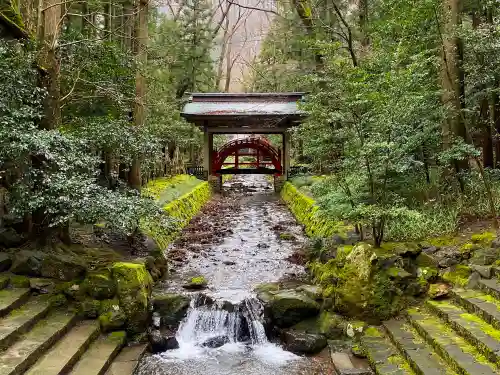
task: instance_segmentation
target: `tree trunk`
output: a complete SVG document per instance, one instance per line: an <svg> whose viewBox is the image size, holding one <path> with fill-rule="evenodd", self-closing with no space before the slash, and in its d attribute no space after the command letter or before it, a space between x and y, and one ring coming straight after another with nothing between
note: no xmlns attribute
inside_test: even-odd
<svg viewBox="0 0 500 375"><path fill-rule="evenodd" d="M47 10L42 11L43 17L42 48L40 62L40 66L44 67L41 83L47 92L44 102L44 117L41 123L41 127L45 129L53 129L59 127L61 120L60 95L60 85L59 81L60 71L60 63L56 52L59 30L59 23L61 16L61 7L59 0L45 0L43 6Z"/></svg>
<svg viewBox="0 0 500 375"><path fill-rule="evenodd" d="M466 129L463 116L461 111L464 107L464 76L462 66L463 54L462 41L456 36L456 27L461 24L461 0L443 0L445 25L443 38L442 61L441 79L444 92L442 100L451 110L442 127L443 145L445 149L450 147L451 138L451 134L466 141L467 137ZM454 160L454 166L457 173L468 168L468 159L462 160Z"/></svg>
<svg viewBox="0 0 500 375"><path fill-rule="evenodd" d="M133 116L135 125L139 127L143 126L145 122L145 107L144 103L146 91L146 78L144 75L143 70L147 62L148 19L148 0L138 0L137 9L137 14L138 16L136 33L137 58L138 67L136 75L136 90ZM129 176L129 182L130 186L138 190L141 190L141 173L140 156L136 154L133 159Z"/></svg>

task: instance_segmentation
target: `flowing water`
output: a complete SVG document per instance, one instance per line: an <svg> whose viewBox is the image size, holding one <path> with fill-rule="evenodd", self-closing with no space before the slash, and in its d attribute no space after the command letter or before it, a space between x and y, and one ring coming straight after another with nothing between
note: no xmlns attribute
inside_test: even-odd
<svg viewBox="0 0 500 375"><path fill-rule="evenodd" d="M302 245L304 239L301 228L295 221L286 207L279 200L265 176L250 175L235 177L224 185L224 194L216 199L193 221L170 251L179 259L175 276L159 288L163 291L183 291L182 285L185 280L194 275L202 275L208 280L208 289L200 293L193 293L187 316L180 325L176 334L179 348L144 358L139 367L137 375L272 375L327 374L321 361L296 355L286 351L279 344L270 342L266 336L263 319L263 308L253 291L257 284L287 279L296 279L304 275L304 269L286 260ZM279 234L285 232L293 235L293 240L281 240Z"/></svg>

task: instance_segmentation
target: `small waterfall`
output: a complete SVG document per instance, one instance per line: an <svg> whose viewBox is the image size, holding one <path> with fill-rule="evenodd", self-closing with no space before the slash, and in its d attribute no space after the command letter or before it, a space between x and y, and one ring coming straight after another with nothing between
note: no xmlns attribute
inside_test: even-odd
<svg viewBox="0 0 500 375"><path fill-rule="evenodd" d="M218 347L228 343L248 343L252 345L261 345L268 342L263 323L263 307L259 301L255 298L248 298L235 305L231 304L226 301L214 301L202 295L199 295L192 299L190 308L186 317L180 325L176 334L176 338L181 348L184 346L193 346Z"/></svg>

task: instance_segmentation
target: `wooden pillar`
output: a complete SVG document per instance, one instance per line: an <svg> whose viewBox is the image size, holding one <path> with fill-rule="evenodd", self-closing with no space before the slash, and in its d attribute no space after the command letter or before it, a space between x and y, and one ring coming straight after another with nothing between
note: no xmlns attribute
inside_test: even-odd
<svg viewBox="0 0 500 375"><path fill-rule="evenodd" d="M203 157L203 173L204 177L208 177L212 172L212 158L213 138L213 134L209 132L206 126L204 128Z"/></svg>
<svg viewBox="0 0 500 375"><path fill-rule="evenodd" d="M258 147L256 150L256 154L257 170L260 166L260 153Z"/></svg>
<svg viewBox="0 0 500 375"><path fill-rule="evenodd" d="M283 135L283 156L282 163L283 171L283 175L286 181L288 178L288 174L290 166L290 154L291 148L290 139L290 135L288 132L284 132Z"/></svg>
<svg viewBox="0 0 500 375"><path fill-rule="evenodd" d="M235 168L237 169L239 165L239 151L240 150L236 149L235 154Z"/></svg>

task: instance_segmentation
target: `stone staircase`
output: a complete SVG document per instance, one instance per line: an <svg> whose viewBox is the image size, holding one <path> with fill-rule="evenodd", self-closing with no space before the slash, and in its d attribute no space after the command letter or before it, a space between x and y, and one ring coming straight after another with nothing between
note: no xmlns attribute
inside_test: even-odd
<svg viewBox="0 0 500 375"><path fill-rule="evenodd" d="M422 307L407 310L403 318L386 321L381 327L369 327L361 341L375 374L384 375L404 375L408 374L427 375L489 375L500 374L500 283L495 279L479 280L477 290L453 289L450 299L437 301L428 300Z"/></svg>
<svg viewBox="0 0 500 375"><path fill-rule="evenodd" d="M0 375L15 375L19 374L40 375L64 374L73 375L132 375L139 359L145 349L144 345L125 347L125 332L101 333L98 320L80 320L76 313L64 308L53 308L47 295L32 295L29 288L2 288L0 292Z"/></svg>

